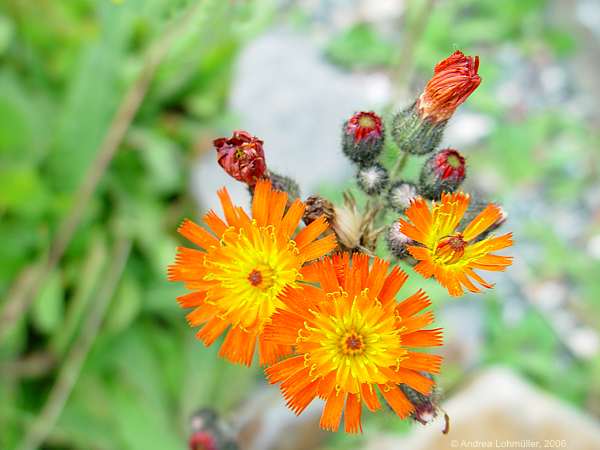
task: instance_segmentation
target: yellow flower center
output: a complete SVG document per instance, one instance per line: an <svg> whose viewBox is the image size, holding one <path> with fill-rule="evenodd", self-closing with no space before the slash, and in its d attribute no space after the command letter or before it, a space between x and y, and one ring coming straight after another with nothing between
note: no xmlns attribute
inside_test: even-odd
<svg viewBox="0 0 600 450"><path fill-rule="evenodd" d="M467 243L459 232L459 234L448 236L440 240L436 247L434 255L436 262L446 264L453 264L459 261L463 257Z"/></svg>
<svg viewBox="0 0 600 450"><path fill-rule="evenodd" d="M367 289L353 299L343 292L329 294L330 299L311 311L315 319L306 323L304 329L299 331L298 344L298 353L304 353L313 377L324 377L335 371L336 386L349 392L359 393L361 383L386 383L388 378L380 369L397 367L407 351L401 345L400 333L402 329L397 326L397 319L392 310L384 308L378 300L369 298Z"/></svg>
<svg viewBox="0 0 600 450"><path fill-rule="evenodd" d="M458 168L461 166L461 162L458 156L454 154L450 154L447 158L446 160L447 164L451 166L453 168Z"/></svg>
<svg viewBox="0 0 600 450"><path fill-rule="evenodd" d="M375 128L376 124L375 120L371 117L367 115L363 115L359 118L358 122L359 126L370 129Z"/></svg>
<svg viewBox="0 0 600 450"><path fill-rule="evenodd" d="M231 228L224 233L220 247L213 250L209 258L205 258L205 264L211 271L203 278L207 281L219 281L207 290L207 303L215 305L221 310L221 314L234 324L244 327L257 327L260 332L277 307L283 306L278 296L286 286L295 287L300 276L299 271L301 264L295 242L277 235L272 226L260 227L254 222L246 229Z"/></svg>

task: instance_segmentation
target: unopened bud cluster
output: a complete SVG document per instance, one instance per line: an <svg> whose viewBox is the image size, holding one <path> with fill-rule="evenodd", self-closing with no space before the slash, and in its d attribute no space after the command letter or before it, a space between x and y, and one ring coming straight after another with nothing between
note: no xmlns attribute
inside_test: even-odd
<svg viewBox="0 0 600 450"><path fill-rule="evenodd" d="M455 192L466 178L466 158L457 150L452 148L438 149L447 123L455 111L475 90L481 82L478 72L479 58L464 55L461 51L457 51L436 65L433 76L426 85L424 90L411 105L393 115L391 126L392 141L399 150L397 163L387 169L380 159L385 143L385 125L383 119L373 112L357 112L344 123L342 129L343 154L356 165L356 182L359 188L372 199L372 203L384 210L392 211L397 214L404 214L413 199L420 196L434 201L439 200L443 192ZM386 241L389 252L398 258L408 258L406 248L409 243L403 241L396 226L392 224L387 227ZM413 181L398 177L408 155L429 155L421 167L418 180Z"/></svg>

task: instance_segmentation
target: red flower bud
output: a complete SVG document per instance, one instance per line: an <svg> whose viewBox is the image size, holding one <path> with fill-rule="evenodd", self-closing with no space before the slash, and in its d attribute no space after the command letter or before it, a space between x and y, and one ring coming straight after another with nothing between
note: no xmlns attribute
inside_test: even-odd
<svg viewBox="0 0 600 450"><path fill-rule="evenodd" d="M481 79L477 73L479 65L479 57L465 56L462 52L457 50L452 55L435 66L434 75L427 84L424 91L417 101L417 107L422 118L430 117L434 123L446 120L450 118L458 106L464 102L475 89L479 86Z"/></svg>
<svg viewBox="0 0 600 450"><path fill-rule="evenodd" d="M234 131L233 135L230 139L224 138L217 139L213 142L217 152L218 162L221 167L231 176L237 180L244 182L253 187L259 179L265 176L266 170L265 156L263 149L263 142L255 137L244 131Z"/></svg>
<svg viewBox="0 0 600 450"><path fill-rule="evenodd" d="M373 112L358 112L349 119L346 125L346 133L347 133L353 136L355 144L368 139L378 139L382 136L383 130L382 121L380 117Z"/></svg>
<svg viewBox="0 0 600 450"><path fill-rule="evenodd" d="M384 142L384 138L383 123L381 118L373 112L358 112L353 115L344 123L342 137L342 148L345 155L352 161L361 167L367 166L371 166L375 163L383 148Z"/></svg>
<svg viewBox="0 0 600 450"><path fill-rule="evenodd" d="M447 148L432 155L425 163L422 169L420 177L420 191L426 197L434 200L439 199L442 192L454 192L464 180L466 176L466 167L465 158L456 150L451 148Z"/></svg>
<svg viewBox="0 0 600 450"><path fill-rule="evenodd" d="M207 432L202 431L198 431L193 433L190 437L188 444L190 450L218 450L217 444L216 440L214 436Z"/></svg>
<svg viewBox="0 0 600 450"><path fill-rule="evenodd" d="M449 179L461 182L465 177L466 168L465 159L457 150L450 148L443 150L434 155L433 160L433 169L438 177L442 180L447 180Z"/></svg>

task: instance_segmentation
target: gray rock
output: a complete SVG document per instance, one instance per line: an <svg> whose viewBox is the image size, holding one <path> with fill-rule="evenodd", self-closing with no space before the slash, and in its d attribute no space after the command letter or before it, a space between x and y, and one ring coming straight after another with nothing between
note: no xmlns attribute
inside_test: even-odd
<svg viewBox="0 0 600 450"><path fill-rule="evenodd" d="M450 416L451 424L449 433L445 435L438 431L443 429L442 417L438 417L433 423L426 427L417 427L408 435L403 437L391 436L375 436L363 448L367 450L392 450L405 449L418 450L480 448L539 448L550 447L574 450L595 450L600 448L600 425L590 417L535 387L511 370L496 367L479 374L466 388L444 403L443 407Z"/></svg>
<svg viewBox="0 0 600 450"><path fill-rule="evenodd" d="M311 194L322 184L340 184L354 173L349 162L343 157L340 146L341 126L345 119L358 110L379 109L389 98L390 86L387 78L379 74L359 75L345 73L325 61L318 46L308 37L283 30L275 30L257 39L244 50L239 60L231 95L231 109L240 116L237 128L243 129L263 139L268 167L278 173L294 177L299 183L304 196ZM237 201L247 202L245 186L229 178L215 163L214 152L208 151L195 168L193 178L193 193L203 206L215 207L214 190L225 184ZM229 136L232 129L223 132Z"/></svg>

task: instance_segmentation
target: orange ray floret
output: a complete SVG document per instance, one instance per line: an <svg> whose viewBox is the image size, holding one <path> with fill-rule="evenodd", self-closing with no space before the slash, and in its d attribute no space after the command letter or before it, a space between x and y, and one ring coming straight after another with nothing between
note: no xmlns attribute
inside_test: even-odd
<svg viewBox="0 0 600 450"><path fill-rule="evenodd" d="M179 248L174 262L167 272L171 281L183 281L192 292L179 298L180 306L195 309L186 317L192 327L201 326L196 336L208 346L225 333L220 355L233 362L250 365L258 342L260 364L270 364L291 351L291 346L264 341L264 326L268 324L275 309L284 306L280 298L285 289L297 290L307 263L328 253L337 247L333 233L319 238L328 228L325 219L317 219L294 236L304 211L304 204L298 199L286 209L288 202L287 194L273 189L269 181L263 180L256 183L252 206L252 218L241 208L233 204L226 189L219 190L218 194L224 213L224 220L211 210L204 216L205 228L189 220L184 221L178 232L202 249Z"/></svg>
<svg viewBox="0 0 600 450"><path fill-rule="evenodd" d="M475 281L485 288L494 287L476 273L474 269L493 271L502 271L512 264L512 257L499 255L492 253L512 245L512 233L478 239L479 237L502 218L503 212L497 205L489 204L461 231L457 230L471 200L469 195L462 192L451 193L443 193L440 202L434 202L431 209L423 198L415 198L405 213L409 220L400 219L400 231L418 244L408 247L410 254L419 261L414 269L426 278L435 277L442 286L454 297L464 294L463 287L472 292L481 291L471 280Z"/></svg>
<svg viewBox="0 0 600 450"><path fill-rule="evenodd" d="M421 329L434 321L432 312L420 313L431 304L425 293L421 290L398 304L395 298L408 276L398 268L389 271L389 263L377 258L369 266L369 258L362 254L338 254L315 263L303 273L321 287L305 285L298 289L286 289L281 298L284 307L278 307L264 331L265 339L281 346L295 346L295 355L279 362L265 370L270 383L278 383L288 406L297 414L301 414L314 398L319 397L325 400L320 427L333 431L337 430L343 413L346 432L361 432L362 403L371 411L380 410L383 399L402 419L413 412L414 407L397 385L404 384L424 394L429 394L435 383L421 372L439 373L441 356L415 351L415 348L442 345L441 329Z"/></svg>

